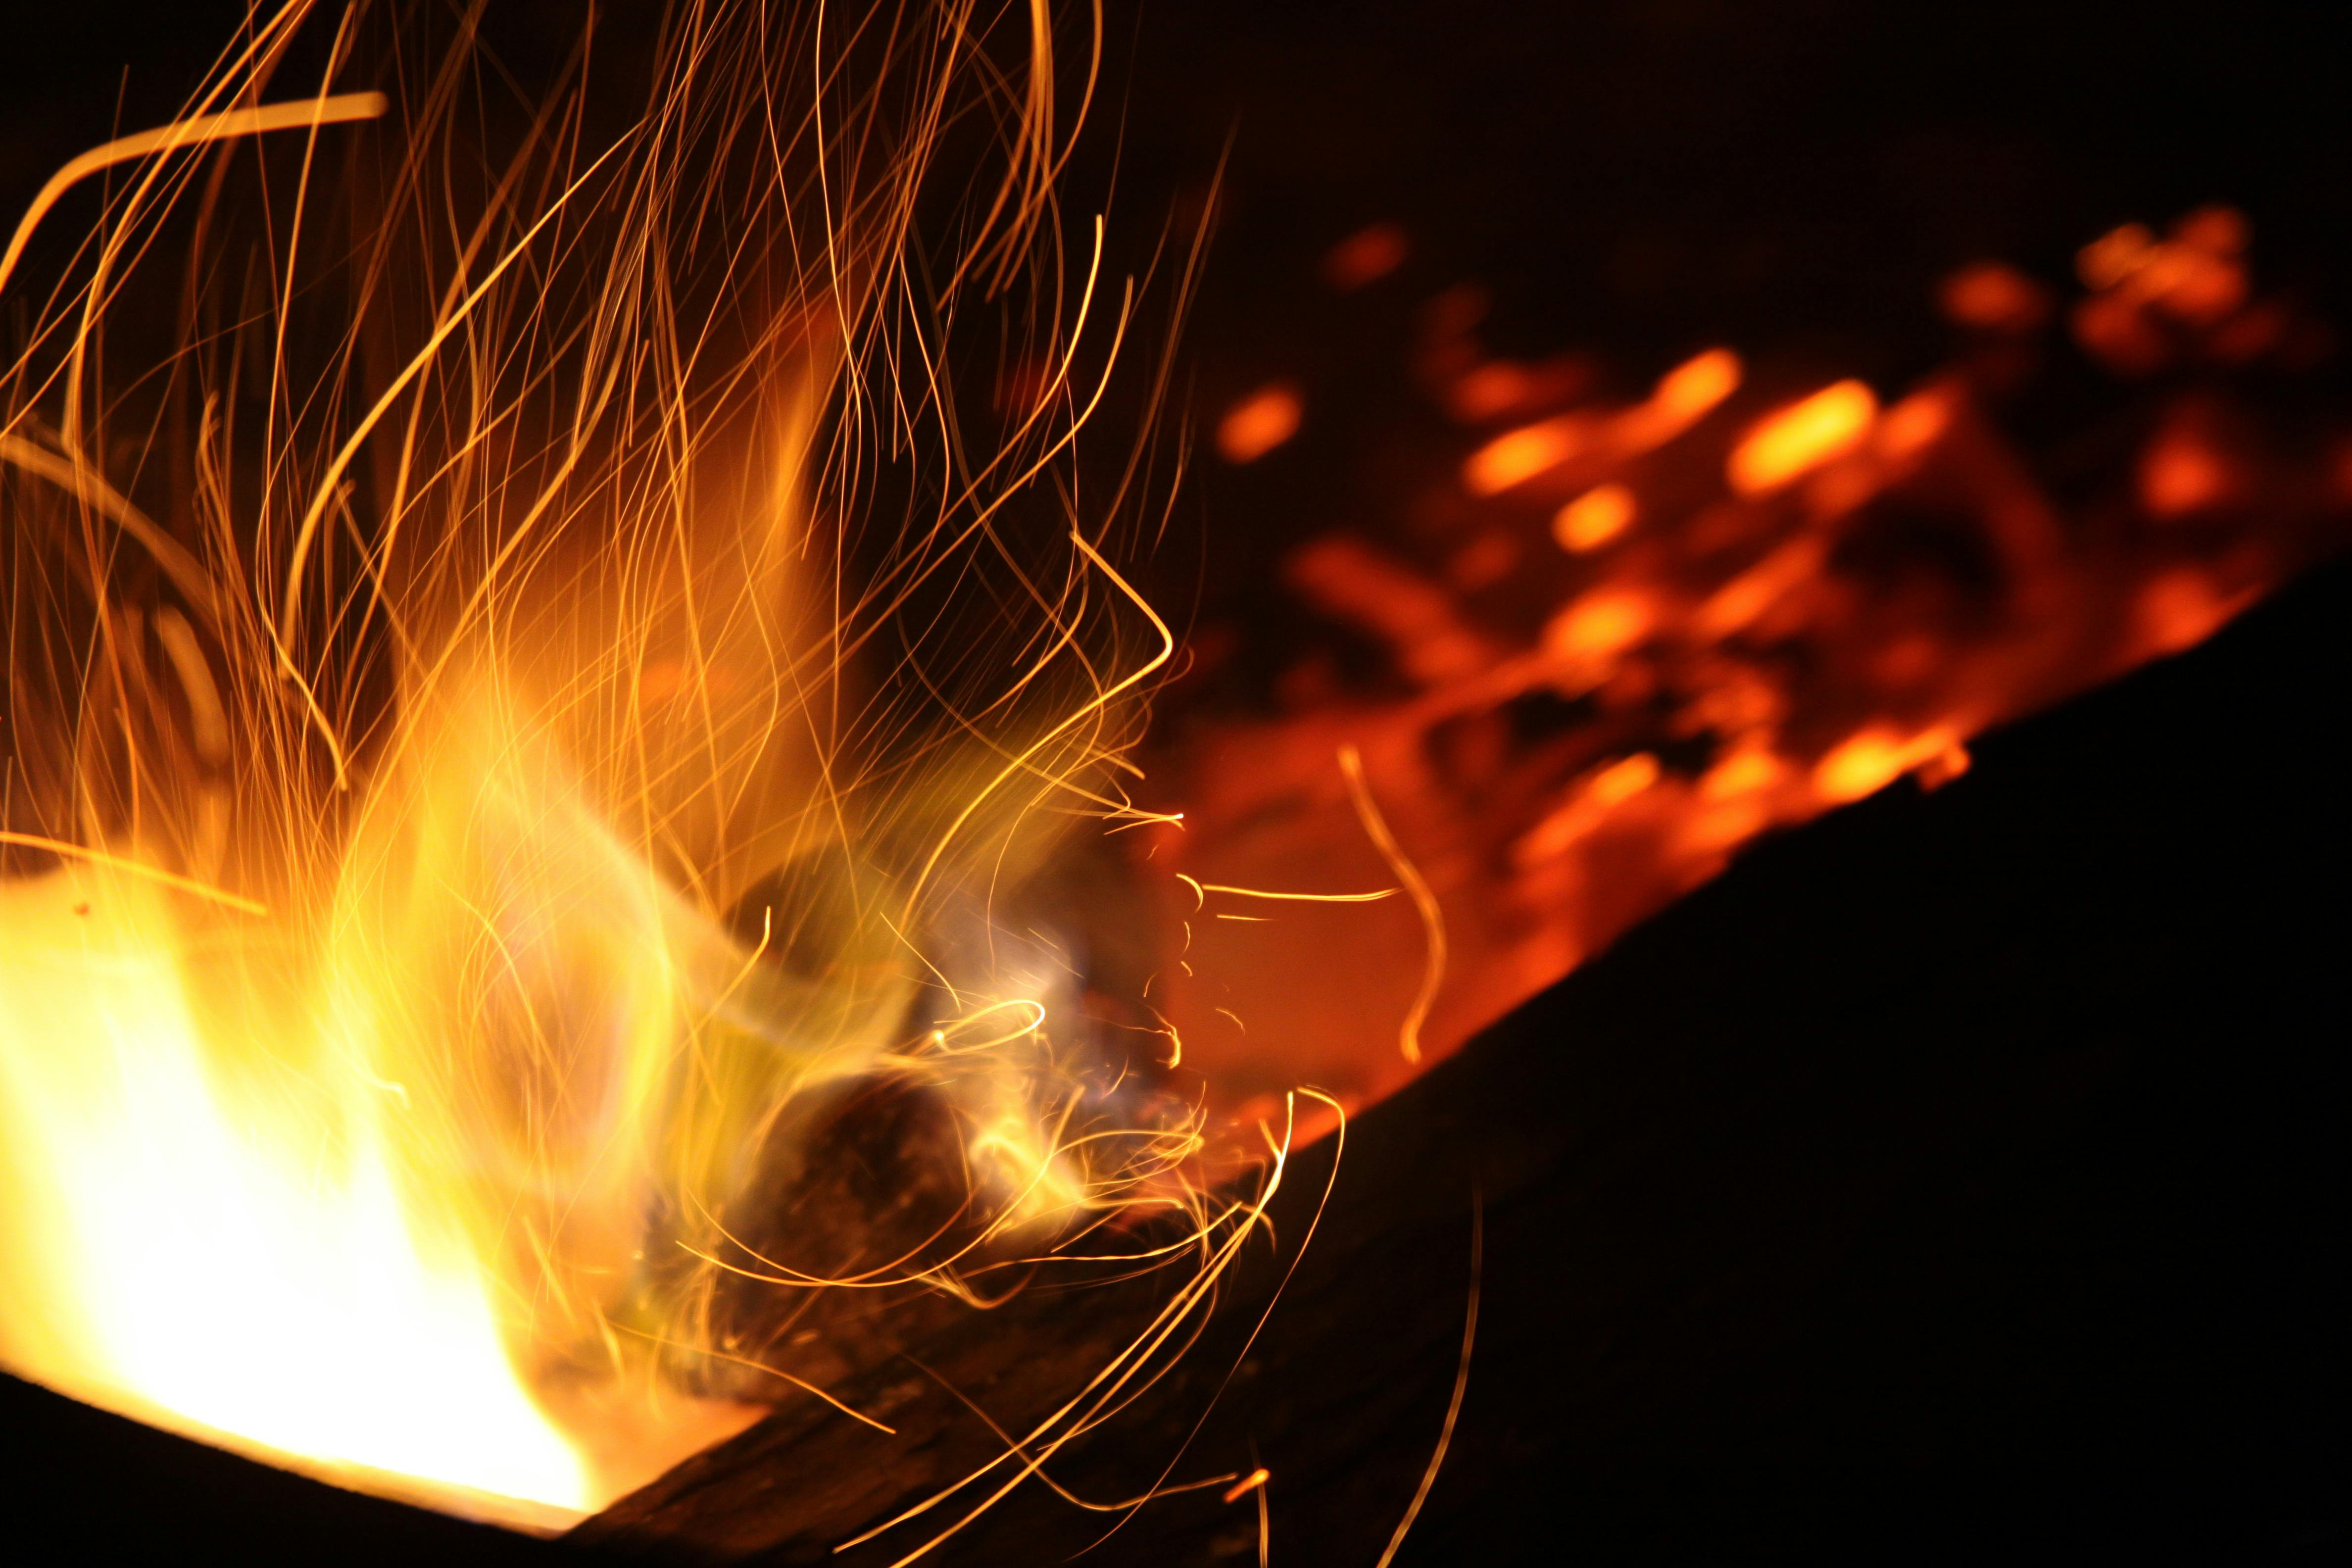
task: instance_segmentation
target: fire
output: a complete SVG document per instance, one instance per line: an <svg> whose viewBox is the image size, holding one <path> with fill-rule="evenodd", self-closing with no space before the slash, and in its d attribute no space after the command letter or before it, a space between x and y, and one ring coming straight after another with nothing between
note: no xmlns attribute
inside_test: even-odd
<svg viewBox="0 0 2352 1568"><path fill-rule="evenodd" d="M1638 506L1631 491L1623 485L1612 482L1597 487L1561 508L1554 520L1554 532L1562 548L1577 554L1595 551L1624 532L1634 522Z"/></svg>
<svg viewBox="0 0 2352 1568"><path fill-rule="evenodd" d="M233 1093L209 1071L173 911L155 885L124 874L68 868L12 889L0 904L0 1113L5 1124L10 1360L75 1393L246 1438L271 1449L575 1510L596 1495L580 1456L530 1395L506 1356L498 1311L462 1248L416 1234L387 1145L393 1088L342 1078L339 1105Z"/></svg>
<svg viewBox="0 0 2352 1568"><path fill-rule="evenodd" d="M1966 771L1966 754L1952 726L1935 726L1916 735L1904 736L1884 725L1870 725L1826 753L1815 766L1813 783L1817 794L1827 803L1841 804L1867 796L1904 775L1933 764L1937 783Z"/></svg>
<svg viewBox="0 0 2352 1568"><path fill-rule="evenodd" d="M1559 615L1546 628L1545 644L1568 668L1589 672L1594 684L1606 674L1611 658L1639 643L1651 628L1654 618L1649 595L1638 588L1601 588L1581 597Z"/></svg>
<svg viewBox="0 0 2352 1568"><path fill-rule="evenodd" d="M1236 464L1251 463L1288 441L1297 431L1303 416L1303 406L1296 387L1279 382L1257 391L1231 408L1220 422L1215 435L1218 450L1227 461Z"/></svg>
<svg viewBox="0 0 2352 1568"><path fill-rule="evenodd" d="M1464 467L1463 483L1473 495L1496 496L1575 465L1615 465L1671 442L1706 416L1738 387L1743 371L1739 358L1728 349L1708 350L1662 375L1648 400L1602 415L1577 411L1523 426L1491 440L1469 457ZM1473 384L1486 370L1471 371L1463 380Z"/></svg>
<svg viewBox="0 0 2352 1568"><path fill-rule="evenodd" d="M946 249L926 248L913 216L963 93L1006 83L969 5L898 17L925 48L845 66L864 37L738 5L682 10L660 47L642 116L606 125L582 57L524 122L474 99L468 38L400 91L341 91L372 67L370 13L344 16L315 94L253 106L311 6L295 0L244 32L183 120L78 159L44 191L0 265L0 287L37 307L0 408L11 667L0 953L0 1355L61 1390L346 1481L538 1526L576 1518L787 1398L833 1397L794 1365L787 1335L833 1287L876 1305L986 1299L976 1279L1136 1204L1201 1222L1192 1313L1262 1208L1196 1202L1190 1115L1080 1049L1074 966L1051 930L999 930L992 899L1041 862L1063 820L1150 826L1118 782L1171 637L1106 553L1127 513L1079 513L1064 467L1112 374L1135 298L1093 268L1055 315L1005 318L1024 367L992 456L946 413L955 298L1026 299L1066 141L1042 10L1026 42L1035 89ZM945 1217L902 1246L854 1212L791 1216L819 1131L877 1083L937 1110ZM121 169L87 242L26 289L87 174ZM839 101L793 97L861 70L885 77Z"/></svg>
<svg viewBox="0 0 2352 1568"><path fill-rule="evenodd" d="M1500 437L1472 456L1465 468L1465 486L1477 495L1495 496L1565 463L1586 447L1587 422L1574 417L1564 417L1519 429Z"/></svg>
<svg viewBox="0 0 2352 1568"><path fill-rule="evenodd" d="M1756 496L1773 490L1853 449L1867 433L1877 413L1876 398L1865 384L1852 380L1837 383L1762 420L1735 446L1727 464L1731 486L1744 495Z"/></svg>
<svg viewBox="0 0 2352 1568"><path fill-rule="evenodd" d="M1646 437L1642 446L1654 446L1679 435L1713 410L1738 389L1743 372L1739 358L1728 349L1711 349L1666 373L1658 383L1641 422Z"/></svg>

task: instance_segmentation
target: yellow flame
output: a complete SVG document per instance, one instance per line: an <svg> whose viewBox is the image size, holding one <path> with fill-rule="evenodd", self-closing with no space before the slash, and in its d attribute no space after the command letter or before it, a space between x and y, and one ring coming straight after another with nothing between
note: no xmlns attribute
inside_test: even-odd
<svg viewBox="0 0 2352 1568"><path fill-rule="evenodd" d="M381 1134L389 1095L331 1104L231 1092L206 1073L170 914L151 885L106 872L68 869L13 888L0 904L0 1082L9 1179L0 1190L12 1300L5 1322L9 1357L83 1397L236 1434L270 1448L579 1510L594 1500L581 1458L520 1385L480 1274L462 1253L433 1248L413 1230Z"/></svg>
<svg viewBox="0 0 2352 1568"><path fill-rule="evenodd" d="M46 187L0 264L5 286L62 194L93 169L131 166L0 386L0 546L37 588L11 600L11 780L0 934L0 1357L79 1396L359 1484L539 1526L600 1506L800 1388L858 1416L725 1328L723 1286L929 1289L970 1299L1019 1237L1090 1223L1137 1196L1192 1215L1190 1124L1106 1121L1055 1056L1049 983L933 956L978 893L1043 855L1049 813L1147 823L1114 782L1171 635L1107 556L1118 511L1079 518L1062 467L1108 384L1135 300L1101 276L1103 232L1073 317L1024 321L1051 383L984 461L943 415L946 319L911 305L915 199L962 79L1006 90L969 0L939 0L939 49L847 105L788 100L846 41L744 7L694 11L664 44L646 118L599 145L579 79L554 96L487 191L423 195L438 170L483 162L462 125L463 47L404 117L345 251L320 243L321 132L385 114L375 92L246 104L310 6L290 0L232 50L181 121L86 153ZM757 1253L742 1224L798 1157L821 1089L886 1073L933 1090L959 1123L971 1222L933 1249L826 1272ZM1003 293L1037 268L1066 145L1042 5L1024 15L1033 58L997 185L940 273ZM133 307L185 204L197 206L185 298L218 307L214 232L240 212L278 247L256 326L184 345L163 368L110 360L102 319ZM889 462L921 447L904 522L863 555L851 530ZM298 131L255 194L191 154L266 132ZM151 393L188 439L140 450L146 489L106 468ZM1220 1268L1263 1211L1234 1205L1180 1245ZM859 678L861 650L897 642L891 679ZM936 1026L902 1039L919 999L940 999ZM785 150L769 139L788 113L810 132ZM329 76L355 58L347 21Z"/></svg>

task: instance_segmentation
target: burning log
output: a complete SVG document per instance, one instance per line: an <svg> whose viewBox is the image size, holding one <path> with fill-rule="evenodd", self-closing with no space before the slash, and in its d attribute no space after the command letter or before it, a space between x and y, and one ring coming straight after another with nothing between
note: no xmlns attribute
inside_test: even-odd
<svg viewBox="0 0 2352 1568"><path fill-rule="evenodd" d="M2324 1254L2347 1224L2343 1058L2327 1032L2351 856L2326 712L2352 669L2340 635L2352 574L2337 565L2195 651L1984 742L1979 767L1932 795L1909 784L1770 842L1351 1126L1292 1158L1271 1211L1279 1248L1247 1257L1207 1334L1163 1377L945 1544L939 1562L1051 1562L1108 1536L1108 1562L1380 1562L1433 1463L1460 1371L1475 1233L1485 1233L1466 1395L1402 1562L1510 1561L1538 1544L1569 1556L1699 1558L1778 1550L2174 1546L2268 1554L2340 1535L2347 1291ZM1021 1473L1002 1436L1069 1396L1150 1309L1140 1287L1027 1294L939 1331L833 1392L898 1429L884 1435L807 1399L688 1462L580 1527L576 1543L793 1563L898 1563ZM1098 1506L1185 1485L1132 1514ZM972 1482L916 1518L907 1512L969 1475Z"/></svg>

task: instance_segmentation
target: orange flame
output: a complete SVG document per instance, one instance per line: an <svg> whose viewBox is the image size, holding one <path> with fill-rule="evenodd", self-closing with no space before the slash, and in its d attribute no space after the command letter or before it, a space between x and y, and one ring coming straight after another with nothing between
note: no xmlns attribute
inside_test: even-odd
<svg viewBox="0 0 2352 1568"><path fill-rule="evenodd" d="M1070 983L1034 938L991 944L985 889L1039 859L1056 816L1148 826L1117 782L1170 638L1096 542L1118 523L1040 502L1107 384L1132 307L1100 278L1101 240L1066 317L1008 321L1049 368L992 455L938 452L881 385L919 193L984 27L962 0L944 0L943 50L785 154L751 129L816 113L792 85L835 78L828 40L747 9L690 16L662 50L644 120L598 144L588 88L572 76L502 167L467 125L463 48L336 183L319 179L320 149L386 105L372 93L246 108L310 5L294 0L245 33L181 121L77 159L26 215L0 278L71 178L125 166L92 242L37 314L0 407L0 533L24 590L11 604L9 880L0 882L0 1355L65 1391L357 1484L545 1527L634 1487L783 1397L827 1396L729 1311L738 1285L961 1297L1005 1249L1131 1201L1192 1213L1192 1125L1177 1110L1119 1121L1055 1054ZM826 1086L881 1073L926 1088L956 1119L968 1224L930 1250L854 1265L771 1258L743 1230L793 1173ZM1034 20L1034 90L940 286L1021 291L1066 146L1041 9ZM102 324L181 295L158 258L186 238L192 322L254 319L250 299L219 310L217 246L278 246L257 322L136 364ZM870 551L854 530L883 485L904 485L909 521ZM1261 1216L1247 1204L1199 1212L1211 1259ZM440 171L480 165L493 184L426 195ZM314 232L340 196L354 204L336 246ZM860 648L880 641L904 658L870 678ZM349 33L331 70L360 69Z"/></svg>

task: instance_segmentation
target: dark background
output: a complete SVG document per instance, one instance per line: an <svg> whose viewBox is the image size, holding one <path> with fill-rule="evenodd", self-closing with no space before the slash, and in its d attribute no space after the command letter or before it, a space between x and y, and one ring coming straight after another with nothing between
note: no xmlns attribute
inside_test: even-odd
<svg viewBox="0 0 2352 1568"><path fill-rule="evenodd" d="M2329 7L2275 3L2145 5L2113 0L1930 6L1851 0L1572 0L1547 5L1389 0L1106 0L1105 94L1065 194L1074 237L1100 206L1110 208L1116 258L1139 265L1168 219L1190 223L1226 145L1232 145L1206 283L1185 331L1188 358L1208 400L1290 368L1288 344L1317 334L1315 263L1330 244L1370 220L1402 223L1414 246L1395 293L1412 302L1467 279L1493 295L1492 345L1504 354L1600 348L1640 380L1702 344L1734 339L1745 353L1801 357L1893 387L1936 363L1946 345L1930 307L1933 281L1960 261L1998 256L2045 278L2064 278L2081 244L2121 221L2161 223L2203 202L2231 202L2252 217L2260 281L2335 305L2352 258L2352 217L2341 195L2352 115ZM0 65L0 209L13 214L58 163L112 133L168 119L242 11L233 0L90 0L12 17ZM571 0L505 0L488 6L486 35L525 83L561 58L586 7ZM601 8L608 40L644 35L658 5L621 0ZM1084 16L1065 4L1064 79L1083 75Z"/></svg>
<svg viewBox="0 0 2352 1568"><path fill-rule="evenodd" d="M2322 1332L2324 1258L2342 1250L2341 834L2299 857L2294 827L2332 820L2340 682L2314 670L2352 598L2341 577L2301 601L2305 631L2244 641L2210 673L2170 748L2167 703L2182 689L2038 731L2046 791L1996 792L1983 853L2104 822L2109 844L2067 874L1989 993L2006 1010L1953 1037L2000 1042L2055 1015L2095 1037L2054 1069L2028 1155L1956 1145L1894 1229L1842 1256L1831 1300L1792 1359L1727 1341L1721 1376L1675 1372L1729 1317L1699 1311L1681 1342L1654 1338L1613 1398L1664 1401L1672 1414L1647 1429L1610 1426L1606 1401L1481 1481L1453 1471L1434 1499L1418 1560L1511 1560L1542 1541L1589 1560L1745 1560L1875 1550L1906 1561L1965 1539L2074 1560L2162 1552L2215 1561L2315 1560L2342 1548L2342 1352ZM1485 283L1496 301L1488 340L1502 353L1596 347L1638 379L1707 342L1863 375L1885 390L1925 370L1945 341L1929 306L1934 280L1964 259L2000 256L2052 279L2101 231L2225 200L2250 216L2259 276L2343 323L2352 231L2342 195L2351 100L2327 7L2309 5L1864 5L1860 0L1615 0L1562 5L1192 0L1109 9L1110 96L1070 190L1073 210L1109 195L1119 242L1140 258L1163 218L1195 216L1221 152L1233 149L1184 363L1197 407L1302 369L1291 344L1313 343L1317 374L1400 377L1395 345L1412 310L1442 287ZM348 1499L117 1424L9 1383L0 1405L5 1556L32 1559L64 1530L94 1559L120 1550L249 1561L546 1554L364 1500ZM0 211L81 148L169 116L240 8L194 1L163 6L93 2L12 17L0 43ZM1685 1109L1647 1101L1656 1147L1693 1163L1671 1204L1712 1214L1710 1194L1816 1194L1889 1104L1860 1089L1823 1104L1800 1064L1785 1079L1724 1090L1725 1061L1696 1058ZM1204 614L1297 531L1361 504L1372 472L1311 426L1291 455L1295 484L1244 495L1236 478L1203 472L1182 514L1219 530L1181 535L1160 567L1162 596L1195 595ZM1348 328L1314 279L1326 247L1366 221L1401 222L1415 247L1354 366L1328 346ZM1622 1235L1601 1258L1627 1278L1685 1270L1701 1300L1801 1301L1745 1249L1712 1262L1699 1224L1644 1258L1641 1203L1621 1195ZM2066 736L2151 749L2145 810L2033 815L2113 760ZM1753 1139L1710 1168L1704 1130L1767 1121L1800 1099L1830 1123L1814 1144ZM527 63L578 15L578 7L494 5L494 37ZM1937 929L2024 916L1983 878L1941 896ZM1961 1058L1937 1080L1972 1104L2019 1073L2001 1050ZM2201 932L2199 944L2117 954L2102 921ZM1555 1380L1482 1361L1464 1441L1475 1455L1479 1397ZM1811 1037L1801 984L1765 1032L1801 1053ZM2128 999L2160 975L2194 977L2179 1006ZM1635 1333L1654 1300L1589 1287ZM2170 859L2201 868L2189 880L2120 869ZM1517 1026L1572 1033L1573 1016L1537 1010ZM1277 1561L1319 1562L1309 1537L1277 1542ZM1899 1472L1871 1468L1874 1440L1905 1457ZM1522 1331L1517 1355L1539 1362L1543 1336Z"/></svg>
<svg viewBox="0 0 2352 1568"><path fill-rule="evenodd" d="M1067 237L1079 248L1096 210L1109 210L1112 267L1142 271L1165 237L1197 225L1228 146L1207 270L1181 336L1186 405L1202 420L1277 375L1305 382L1310 417L1278 461L1237 473L1198 463L1148 583L1159 603L1206 618L1268 618L1268 567L1288 542L1338 521L1382 517L1433 458L1399 452L1396 411L1423 401L1404 365L1419 309L1451 284L1478 284L1493 302L1481 336L1504 357L1591 350L1631 388L1704 345L1726 342L1790 377L1861 375L1890 395L1945 359L1951 342L1932 305L1935 281L1961 262L1993 257L2063 282L2081 245L2122 221L2162 224L2201 203L2228 202L2252 219L2256 283L2343 325L2352 218L2341 195L2352 118L2330 7L2291 4L1989 3L1939 6L1853 0L1574 0L1549 5L1395 0L1105 0L1105 93L1064 187ZM168 119L241 12L235 0L93 0L14 18L0 65L0 211L15 212L58 164L115 131ZM484 33L520 82L542 79L565 54L586 7L573 0L498 0ZM1360 298L1337 299L1317 275L1328 247L1372 220L1400 223L1412 240L1405 268ZM613 57L650 29L658 4L620 0L599 8ZM1063 5L1063 74L1072 89L1084 73L1085 13ZM70 235L88 193L52 218L49 238ZM1150 349L1167 338L1156 314L1139 336ZM1317 417L1336 398L1355 417Z"/></svg>

